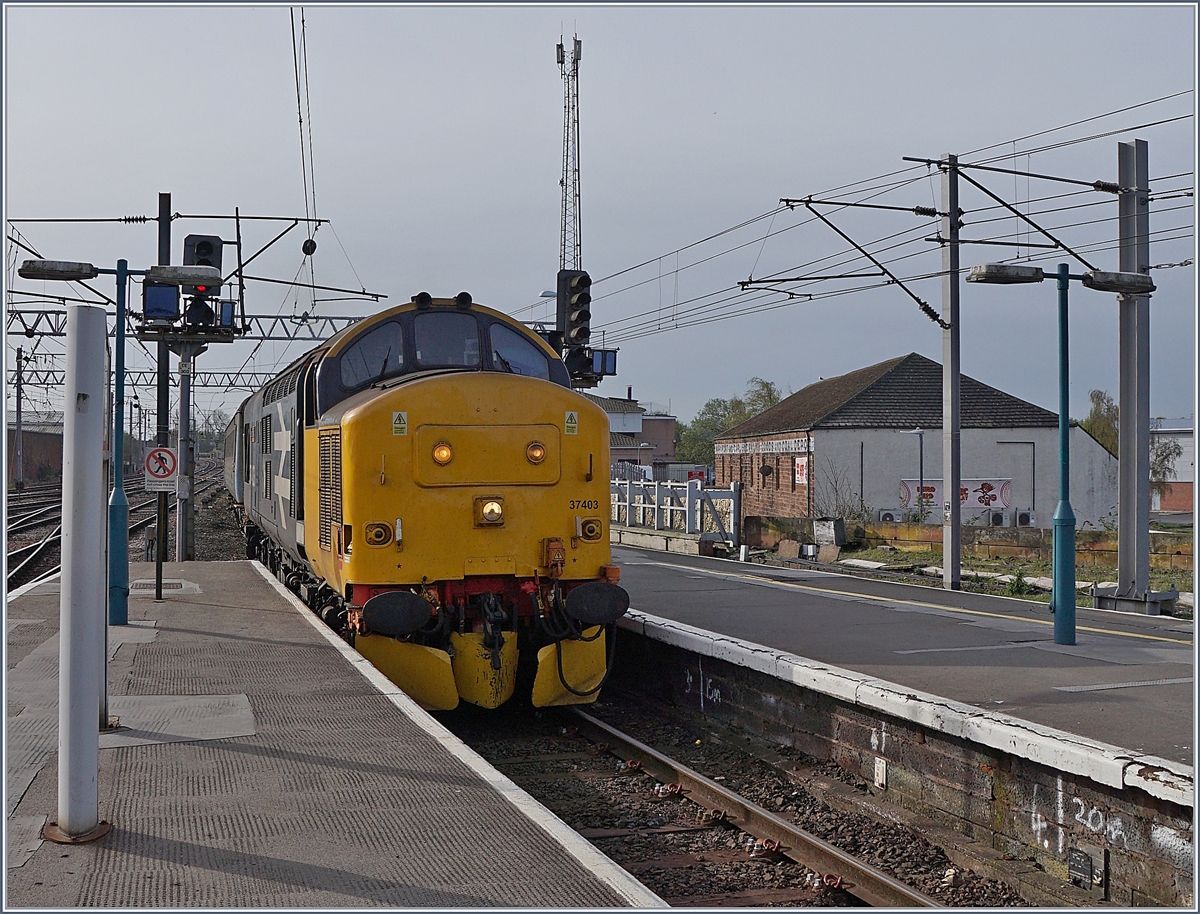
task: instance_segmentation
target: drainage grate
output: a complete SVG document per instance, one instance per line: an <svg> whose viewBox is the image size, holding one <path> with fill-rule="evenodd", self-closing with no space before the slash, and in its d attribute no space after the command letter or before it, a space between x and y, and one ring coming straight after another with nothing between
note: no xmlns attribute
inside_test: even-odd
<svg viewBox="0 0 1200 914"><path fill-rule="evenodd" d="M156 582L152 581L135 581L130 586L130 590L156 590ZM181 591L183 587L183 582L177 581L163 581L162 586L164 590L176 589Z"/></svg>

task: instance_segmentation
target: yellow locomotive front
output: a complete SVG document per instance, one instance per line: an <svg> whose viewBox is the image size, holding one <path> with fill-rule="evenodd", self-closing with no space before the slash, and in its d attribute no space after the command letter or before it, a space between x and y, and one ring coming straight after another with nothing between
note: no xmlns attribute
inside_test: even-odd
<svg viewBox="0 0 1200 914"><path fill-rule="evenodd" d="M343 393L362 380L375 378L323 412L305 431L305 551L313 570L344 600L346 624L360 653L421 704L430 709L452 709L460 700L495 708L514 694L519 669L530 668L532 701L537 707L594 701L608 668L606 627L628 607L609 548L609 430L605 412L570 387L562 363L539 337L502 314L460 300L427 300L387 312L344 341L334 340L316 375L318 402L325 373L335 373Z"/></svg>

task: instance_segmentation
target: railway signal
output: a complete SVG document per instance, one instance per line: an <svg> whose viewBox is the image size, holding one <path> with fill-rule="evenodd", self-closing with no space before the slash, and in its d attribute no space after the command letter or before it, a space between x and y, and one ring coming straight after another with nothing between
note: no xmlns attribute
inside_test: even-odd
<svg viewBox="0 0 1200 914"><path fill-rule="evenodd" d="M558 330L563 333L565 346L570 349L586 344L590 336L590 309L591 297L590 293L591 279L587 272L579 270L559 270L557 282L557 300Z"/></svg>
<svg viewBox="0 0 1200 914"><path fill-rule="evenodd" d="M185 237L183 257L183 265L211 266L221 270L223 242L219 236L193 234ZM219 284L215 286L195 285L185 285L182 290L184 296L206 297L216 295L219 291Z"/></svg>

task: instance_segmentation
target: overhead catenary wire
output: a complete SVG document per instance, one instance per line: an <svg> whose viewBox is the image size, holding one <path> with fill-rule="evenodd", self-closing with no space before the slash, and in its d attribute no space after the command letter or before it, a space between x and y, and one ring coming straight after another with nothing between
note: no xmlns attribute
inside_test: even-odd
<svg viewBox="0 0 1200 914"><path fill-rule="evenodd" d="M703 315L691 320L680 320L679 327L696 327L749 315L756 315L810 301L815 302L882 289L893 284L889 281L849 288L812 293L807 299L789 298L772 303L762 304L765 294L735 293L728 301L735 301L740 306L738 310L730 310L710 315ZM676 329L664 326L661 330L651 327L644 330L613 334L608 341L610 345L628 342ZM1107 242L1081 248L1084 252L1093 253L1119 249L1119 240L1113 239ZM928 273L902 277L907 282L937 279L944 275L940 270ZM1161 241L1183 240L1194 237L1191 228L1181 234L1157 239ZM1029 258L1036 261L1055 259L1055 254ZM735 292L731 287L721 292ZM1181 229L1169 229L1163 232L1177 231Z"/></svg>
<svg viewBox="0 0 1200 914"><path fill-rule="evenodd" d="M300 35L297 43L295 8L289 8L291 27L294 73L299 131L304 202L308 235L304 248L306 260L301 266L307 268L311 285L316 286L315 270L311 255L315 249L314 235L320 224L308 221L308 217L316 218L315 176L313 164L311 117L306 41L306 26L303 6L300 10ZM316 310L315 289L311 297L311 310ZM305 114L308 114L308 132L306 145L305 126Z"/></svg>
<svg viewBox="0 0 1200 914"><path fill-rule="evenodd" d="M1165 118L1103 132L1080 138L1070 138L1054 144L1045 144L1035 150L1021 150L1018 154L1028 156L1035 153L1091 141L1105 137L1158 125L1172 123L1193 117L1189 114L1176 117ZM1165 100L1182 96L1188 92L1182 92L1143 103L1118 109L1058 127L1027 135L1023 139L1046 135L1068 127L1097 120L1120 113L1158 103ZM911 172L915 169L920 169L919 165L888 172L855 182L851 182L822 192L826 196L836 192L871 184ZM764 218L772 218L778 213L773 210L682 247L677 250L683 251L744 227ZM686 270L717 258L747 245L762 244L762 238L759 237L706 257L696 259L680 268ZM663 255L656 257L615 272L595 281L599 283L659 261ZM595 295L594 300L616 295L650 282L657 281L657 276L651 279L631 284L620 289ZM1073 193L1090 193L1094 191L1088 190L1037 198L1030 198L1027 202L1033 202L1069 196ZM799 223L771 233L770 237L792 230L804 223ZM984 159L983 162L1008 158L1010 154L1005 153L990 159ZM914 178L907 178L902 181L895 181L893 186L899 186L910 183ZM919 178L932 177L929 168ZM1169 177L1182 177L1187 173L1156 179L1163 180ZM984 151L996 147L988 146L975 151ZM1000 209L1000 206L990 206L986 209ZM1014 141L1010 141L1000 145L1011 145Z"/></svg>

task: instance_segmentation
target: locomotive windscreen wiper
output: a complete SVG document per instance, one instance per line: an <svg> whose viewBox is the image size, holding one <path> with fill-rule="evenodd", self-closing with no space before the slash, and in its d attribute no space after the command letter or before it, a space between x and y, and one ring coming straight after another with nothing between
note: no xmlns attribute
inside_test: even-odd
<svg viewBox="0 0 1200 914"><path fill-rule="evenodd" d="M498 350L494 350L494 354L499 363L507 373L516 373L509 362L500 354Z"/></svg>

